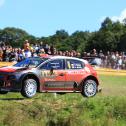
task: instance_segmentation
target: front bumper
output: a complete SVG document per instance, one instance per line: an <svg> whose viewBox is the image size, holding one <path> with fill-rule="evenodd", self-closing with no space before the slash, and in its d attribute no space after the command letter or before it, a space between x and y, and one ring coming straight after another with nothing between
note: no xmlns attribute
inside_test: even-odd
<svg viewBox="0 0 126 126"><path fill-rule="evenodd" d="M4 76L4 78L0 78L0 91L10 91L14 92L21 91L21 86L20 81L19 81L15 79L8 78L8 76Z"/></svg>

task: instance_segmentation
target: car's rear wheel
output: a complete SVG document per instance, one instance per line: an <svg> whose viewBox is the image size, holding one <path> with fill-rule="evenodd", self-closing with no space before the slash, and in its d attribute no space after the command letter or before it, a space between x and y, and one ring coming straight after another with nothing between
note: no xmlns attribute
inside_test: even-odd
<svg viewBox="0 0 126 126"><path fill-rule="evenodd" d="M0 94L7 94L9 92L7 91L0 91Z"/></svg>
<svg viewBox="0 0 126 126"><path fill-rule="evenodd" d="M37 91L37 81L34 79L28 79L24 80L24 81L21 92L22 96L29 98L33 97L36 93Z"/></svg>
<svg viewBox="0 0 126 126"><path fill-rule="evenodd" d="M91 79L86 79L88 80L84 81L84 83L82 87L82 95L86 97L91 97L95 95L96 95L97 91L97 84L95 80Z"/></svg>

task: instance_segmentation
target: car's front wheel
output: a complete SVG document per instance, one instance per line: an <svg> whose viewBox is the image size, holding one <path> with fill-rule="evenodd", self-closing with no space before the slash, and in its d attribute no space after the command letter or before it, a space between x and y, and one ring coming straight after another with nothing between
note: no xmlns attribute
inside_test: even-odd
<svg viewBox="0 0 126 126"><path fill-rule="evenodd" d="M92 79L88 79L85 81L84 82L82 89L82 95L86 97L91 97L95 95L96 95L97 91L97 85L96 81L95 81Z"/></svg>
<svg viewBox="0 0 126 126"><path fill-rule="evenodd" d="M21 92L22 96L29 98L33 97L36 93L37 91L37 81L34 79L28 79L24 80Z"/></svg>

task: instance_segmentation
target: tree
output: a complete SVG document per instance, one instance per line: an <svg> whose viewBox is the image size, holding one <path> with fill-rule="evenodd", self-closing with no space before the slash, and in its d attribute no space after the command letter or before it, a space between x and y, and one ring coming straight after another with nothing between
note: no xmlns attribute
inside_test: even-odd
<svg viewBox="0 0 126 126"><path fill-rule="evenodd" d="M122 51L126 51L126 33L124 34L120 37L120 42L118 46L119 50Z"/></svg>
<svg viewBox="0 0 126 126"><path fill-rule="evenodd" d="M55 36L62 40L63 39L67 39L65 38L69 37L69 34L64 30L57 30Z"/></svg>
<svg viewBox="0 0 126 126"><path fill-rule="evenodd" d="M105 17L107 18L101 23L101 27L100 30L111 30L112 28L112 21L109 17Z"/></svg>
<svg viewBox="0 0 126 126"><path fill-rule="evenodd" d="M72 46L73 44L72 48L73 46L73 50L77 50L81 52L83 52L84 51L88 40L90 36L90 33L88 31L82 32L84 31L78 31L74 32L71 36L72 40Z"/></svg>
<svg viewBox="0 0 126 126"><path fill-rule="evenodd" d="M0 31L0 36L1 40L5 42L6 44L13 45L15 47L21 47L23 44L25 39L28 39L33 43L36 39L34 36L30 35L25 31L21 29L10 27L6 27L8 28L4 28L4 29Z"/></svg>
<svg viewBox="0 0 126 126"><path fill-rule="evenodd" d="M92 35L92 36L89 41L87 47L86 51L87 50L88 51L93 49L94 48L98 50L99 52L99 50L103 50L104 52L109 50L110 51L116 50L117 46L117 42L114 35L111 31L97 31L99 32L94 32Z"/></svg>

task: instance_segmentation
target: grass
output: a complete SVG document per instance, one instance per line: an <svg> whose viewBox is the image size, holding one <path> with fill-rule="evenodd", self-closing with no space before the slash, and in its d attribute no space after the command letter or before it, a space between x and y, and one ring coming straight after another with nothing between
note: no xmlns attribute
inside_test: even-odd
<svg viewBox="0 0 126 126"><path fill-rule="evenodd" d="M115 76L99 75L101 86L103 88L101 93L97 94L95 97L91 98L85 98L80 94L72 93L74 94L69 93L64 95L58 95L55 97L53 93L38 93L34 98L30 99L26 99L21 96L20 93L9 93L6 95L0 95L0 126L125 126L126 124L126 77L124 76Z"/></svg>
<svg viewBox="0 0 126 126"><path fill-rule="evenodd" d="M100 81L102 89L103 89L102 94L104 96L126 96L126 77L124 76L115 76L111 75L109 76L101 75L100 77Z"/></svg>

